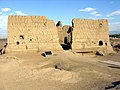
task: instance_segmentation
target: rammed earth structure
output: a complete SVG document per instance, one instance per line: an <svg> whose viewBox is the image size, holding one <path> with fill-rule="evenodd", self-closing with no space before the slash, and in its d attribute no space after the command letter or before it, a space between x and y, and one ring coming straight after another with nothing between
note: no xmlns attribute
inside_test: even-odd
<svg viewBox="0 0 120 90"><path fill-rule="evenodd" d="M84 52L91 51L103 50L104 51L112 51L112 47L111 47L109 39L108 26L108 21L105 19L94 20L86 19L74 18L72 21L72 26L68 25L66 25L62 27L62 23L60 21L55 25L54 21L53 20L49 20L44 16L9 16L8 19L8 35L7 42L8 44L6 50L7 52L22 51L33 51L38 52L36 51L55 50L62 50L61 44L62 45L69 45L71 50L79 50Z"/></svg>

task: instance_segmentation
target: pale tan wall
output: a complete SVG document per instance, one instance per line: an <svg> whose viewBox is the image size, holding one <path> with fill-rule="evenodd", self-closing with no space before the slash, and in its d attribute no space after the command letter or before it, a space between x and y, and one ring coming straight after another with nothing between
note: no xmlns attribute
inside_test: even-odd
<svg viewBox="0 0 120 90"><path fill-rule="evenodd" d="M63 44L64 40L63 42L63 33L62 26L57 26L59 39L59 44Z"/></svg>
<svg viewBox="0 0 120 90"><path fill-rule="evenodd" d="M35 51L52 50L61 50L61 46L59 44L59 40L58 33L57 29L53 20L47 20L46 17L42 16L9 16L8 19L8 42L7 40L8 45L7 50L8 52L15 51ZM24 35L24 39L20 38L20 35ZM16 44L17 40L19 43L19 45Z"/></svg>
<svg viewBox="0 0 120 90"><path fill-rule="evenodd" d="M68 37L68 33L67 33L70 27L71 26L66 25L65 26L64 25L62 29L63 31L63 35L64 37Z"/></svg>
<svg viewBox="0 0 120 90"><path fill-rule="evenodd" d="M70 41L70 39L69 34L71 33L67 33L69 29L71 26L67 25L62 26L64 27L60 26L57 26L59 38L59 42L60 44L64 44L64 38L67 37L69 43Z"/></svg>
<svg viewBox="0 0 120 90"><path fill-rule="evenodd" d="M108 25L108 21L103 19L99 20L95 20L83 19L76 19L78 18L72 20L73 26L73 33L72 31L73 38L72 49L83 49L90 48L94 49L98 48L102 48L110 50L112 50L112 48L109 41ZM103 46L99 46L99 42L100 40L103 41L104 46L103 44ZM104 44L107 43L107 46ZM99 25L102 24L102 26Z"/></svg>
<svg viewBox="0 0 120 90"><path fill-rule="evenodd" d="M72 26L66 25L64 25L62 29L63 31L63 40L64 42L64 38L67 37L67 41L69 44L71 40L71 36L70 32L68 32L71 27Z"/></svg>

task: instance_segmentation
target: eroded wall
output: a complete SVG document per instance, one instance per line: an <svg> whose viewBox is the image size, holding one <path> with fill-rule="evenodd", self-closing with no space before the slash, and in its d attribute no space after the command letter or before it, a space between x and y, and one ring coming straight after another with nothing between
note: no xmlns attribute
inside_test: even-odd
<svg viewBox="0 0 120 90"><path fill-rule="evenodd" d="M103 19L99 20L80 19L75 18L75 19L72 20L72 27L66 25L62 27L62 23L60 21L56 26L53 20L49 20L45 18L47 17L41 16L9 16L8 19L8 39L7 41L8 45L6 49L7 52L18 51L36 51L55 50L61 50L61 48L60 44L65 44L65 37L67 37L67 43L69 43L73 46L70 47L74 50L83 50L83 51L87 50L92 50L92 51L100 49L112 51L112 48L109 41L108 25L108 21Z"/></svg>
<svg viewBox="0 0 120 90"><path fill-rule="evenodd" d="M44 16L9 16L8 19L8 39L7 41L8 45L6 50L7 52L18 51L36 51L53 50L61 50L61 45L60 47L59 42L58 31L53 20L49 20Z"/></svg>
<svg viewBox="0 0 120 90"><path fill-rule="evenodd" d="M68 25L64 25L63 27L59 25L60 26L57 26L58 24L57 22L57 25L56 25L58 30L59 39L59 43L62 44L68 44L72 43L72 26Z"/></svg>
<svg viewBox="0 0 120 90"><path fill-rule="evenodd" d="M63 44L64 43L63 36L62 23L63 22L59 21L58 22L56 25L56 26L58 30L59 42L59 44Z"/></svg>
<svg viewBox="0 0 120 90"><path fill-rule="evenodd" d="M76 18L72 20L73 31L72 34L72 49L81 50L85 51L86 50L92 50L92 51L100 49L112 51L112 48L109 41L108 25L108 21L103 19L99 20L94 20L84 19L80 19Z"/></svg>
<svg viewBox="0 0 120 90"><path fill-rule="evenodd" d="M72 42L72 27L68 25L64 25L62 29L63 31L63 38L64 44L71 44Z"/></svg>

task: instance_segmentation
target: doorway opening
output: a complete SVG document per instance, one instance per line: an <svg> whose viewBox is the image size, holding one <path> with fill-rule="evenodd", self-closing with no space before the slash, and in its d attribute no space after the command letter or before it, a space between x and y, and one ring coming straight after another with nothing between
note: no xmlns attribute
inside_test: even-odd
<svg viewBox="0 0 120 90"><path fill-rule="evenodd" d="M67 37L64 37L64 44L67 44Z"/></svg>
<svg viewBox="0 0 120 90"><path fill-rule="evenodd" d="M99 41L99 46L103 46L103 41Z"/></svg>

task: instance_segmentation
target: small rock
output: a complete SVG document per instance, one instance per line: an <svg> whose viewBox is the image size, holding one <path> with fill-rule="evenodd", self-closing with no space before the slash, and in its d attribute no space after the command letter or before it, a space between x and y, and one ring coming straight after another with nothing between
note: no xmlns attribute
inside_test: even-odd
<svg viewBox="0 0 120 90"><path fill-rule="evenodd" d="M103 56L105 55L105 52L103 51L98 51L97 50L96 55Z"/></svg>

